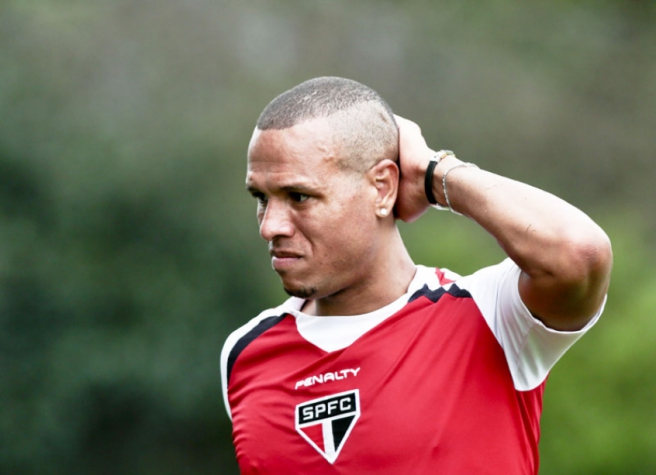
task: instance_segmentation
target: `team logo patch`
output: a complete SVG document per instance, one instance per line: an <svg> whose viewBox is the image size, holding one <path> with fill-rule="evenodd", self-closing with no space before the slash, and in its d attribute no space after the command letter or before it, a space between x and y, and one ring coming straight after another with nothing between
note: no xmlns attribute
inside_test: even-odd
<svg viewBox="0 0 656 475"><path fill-rule="evenodd" d="M330 464L334 463L344 445L360 415L359 390L356 389L305 402L296 406L295 423L297 432L313 447L327 459Z"/></svg>

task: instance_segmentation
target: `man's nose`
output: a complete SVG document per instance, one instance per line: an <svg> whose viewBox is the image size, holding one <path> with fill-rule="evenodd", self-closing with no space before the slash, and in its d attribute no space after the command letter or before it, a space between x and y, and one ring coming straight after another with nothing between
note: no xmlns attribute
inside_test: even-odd
<svg viewBox="0 0 656 475"><path fill-rule="evenodd" d="M269 200L266 207L260 214L260 234L263 239L267 241L272 241L277 237L289 237L293 235L293 225L291 219L290 212L284 204L275 200Z"/></svg>

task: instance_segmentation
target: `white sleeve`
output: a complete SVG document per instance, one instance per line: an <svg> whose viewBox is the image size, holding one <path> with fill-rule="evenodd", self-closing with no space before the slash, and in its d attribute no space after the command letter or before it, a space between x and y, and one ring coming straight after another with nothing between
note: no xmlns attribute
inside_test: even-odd
<svg viewBox="0 0 656 475"><path fill-rule="evenodd" d="M500 264L486 268L455 282L458 287L469 291L499 343L504 351L516 389L522 391L530 390L540 385L546 378L549 372L564 353L597 322L603 310L605 300L598 312L583 329L571 332L559 331L550 328L534 317L523 303L519 294L519 279L521 271L512 260L506 259Z"/></svg>
<svg viewBox="0 0 656 475"><path fill-rule="evenodd" d="M220 371L223 401L228 415L232 420L232 416L228 398L227 387L228 386L227 375L228 360L230 352L242 334L238 329L230 335L225 342L221 352L220 365Z"/></svg>

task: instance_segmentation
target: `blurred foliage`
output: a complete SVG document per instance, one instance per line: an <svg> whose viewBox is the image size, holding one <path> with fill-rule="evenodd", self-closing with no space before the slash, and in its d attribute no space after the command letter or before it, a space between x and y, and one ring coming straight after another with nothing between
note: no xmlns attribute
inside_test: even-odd
<svg viewBox="0 0 656 475"><path fill-rule="evenodd" d="M652 1L460 2L252 2L193 0L30 1L7 0L0 5L0 401L0 474L237 474L219 383L218 362L223 339L236 326L284 298L257 233L253 204L243 191L246 146L257 115L273 96L309 77L331 74L357 79L377 89L398 113L419 122L432 145L451 149L482 167L544 188L582 207L606 228L614 244L616 266L606 312L600 323L555 368L546 393L542 444L543 474L656 474L656 420L653 407L656 382L649 370L655 361L656 274L652 270L656 224L653 188L656 144L656 6ZM436 213L401 229L415 261L466 273L503 258L492 239L466 219Z"/></svg>

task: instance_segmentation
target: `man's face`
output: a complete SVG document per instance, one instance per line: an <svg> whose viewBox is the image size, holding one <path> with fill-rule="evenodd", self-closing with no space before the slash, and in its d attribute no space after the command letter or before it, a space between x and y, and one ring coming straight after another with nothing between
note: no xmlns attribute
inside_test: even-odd
<svg viewBox="0 0 656 475"><path fill-rule="evenodd" d="M332 136L328 119L316 119L282 130L255 131L249 146L246 186L258 201L257 215L261 237L268 242L274 270L278 273L287 292L298 297L315 299L328 297L366 284L376 248L375 188L368 179L368 175L344 170L338 165L341 151Z"/></svg>

